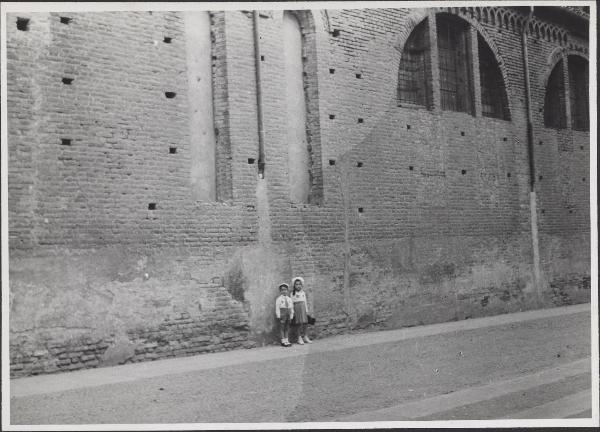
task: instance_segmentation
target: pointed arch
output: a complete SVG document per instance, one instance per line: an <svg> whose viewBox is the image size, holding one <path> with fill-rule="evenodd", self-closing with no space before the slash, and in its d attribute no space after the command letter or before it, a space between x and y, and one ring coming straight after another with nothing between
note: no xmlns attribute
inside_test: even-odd
<svg viewBox="0 0 600 432"><path fill-rule="evenodd" d="M508 106L508 99L501 70L495 57L492 51L481 35L479 33L477 39L478 47L481 95L482 115L488 117L498 118L506 120L510 120L510 112Z"/></svg>
<svg viewBox="0 0 600 432"><path fill-rule="evenodd" d="M399 65L398 80L398 100L399 104L408 104L422 106L432 108L432 98L430 81L431 71L429 37L429 20L423 19L419 24L414 27L404 45Z"/></svg>

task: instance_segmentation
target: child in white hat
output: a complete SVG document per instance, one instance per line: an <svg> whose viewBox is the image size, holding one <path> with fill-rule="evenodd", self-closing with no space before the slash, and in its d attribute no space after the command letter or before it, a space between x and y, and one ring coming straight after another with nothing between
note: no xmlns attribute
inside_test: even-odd
<svg viewBox="0 0 600 432"><path fill-rule="evenodd" d="M306 334L306 326L308 322L308 305L305 291L303 290L304 280L302 277L295 277L292 281L292 297L294 313L292 324L296 329L296 333L298 336L298 344L311 343L311 341Z"/></svg>

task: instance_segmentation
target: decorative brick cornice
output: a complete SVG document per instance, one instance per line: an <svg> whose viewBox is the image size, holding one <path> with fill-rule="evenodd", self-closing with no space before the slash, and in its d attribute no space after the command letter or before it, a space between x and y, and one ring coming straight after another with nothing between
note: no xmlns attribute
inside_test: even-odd
<svg viewBox="0 0 600 432"><path fill-rule="evenodd" d="M480 22L493 25L503 29L507 29L517 32L521 32L527 20L527 16L516 10L500 7L441 7L434 9L438 12L444 12L460 16L472 18ZM570 45L569 34L568 30L550 23L536 19L534 15L528 26L528 33L533 37L555 43L564 46ZM576 13L585 14L584 10Z"/></svg>
<svg viewBox="0 0 600 432"><path fill-rule="evenodd" d="M564 9L566 9L570 12L581 17L586 19L589 21L590 16L588 12L585 11L583 7L577 6L564 6Z"/></svg>

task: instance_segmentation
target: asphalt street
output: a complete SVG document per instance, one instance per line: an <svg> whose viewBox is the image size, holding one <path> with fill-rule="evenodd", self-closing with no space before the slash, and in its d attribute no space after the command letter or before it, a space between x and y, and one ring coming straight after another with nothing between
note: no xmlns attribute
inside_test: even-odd
<svg viewBox="0 0 600 432"><path fill-rule="evenodd" d="M397 330L327 338L305 346L259 348L62 374L11 380L10 421L14 425L124 423L307 422L410 420L435 420L591 417L590 305L578 305L544 311L536 311Z"/></svg>

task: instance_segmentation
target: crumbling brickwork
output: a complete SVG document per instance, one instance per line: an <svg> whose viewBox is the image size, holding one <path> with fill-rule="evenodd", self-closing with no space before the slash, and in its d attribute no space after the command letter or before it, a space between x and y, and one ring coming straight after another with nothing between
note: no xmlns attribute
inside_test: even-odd
<svg viewBox="0 0 600 432"><path fill-rule="evenodd" d="M416 325L545 306L589 301L590 273L589 230L589 132L544 127L543 109L546 81L558 57L572 54L587 58L587 41L559 23L535 17L528 37L542 296L536 299L530 207L530 178L521 28L527 16L520 9L483 8L314 10L295 13L302 28L312 195L307 205L290 203L286 107L282 30L283 11L261 11L258 18L261 86L256 81L253 11L210 12L214 128L216 200L196 201L192 198L188 82L183 12L12 13L7 15L11 372L20 375L68 370L250 346L271 341L276 284L302 274L318 321L312 332L321 337L360 328ZM442 13L461 19L468 29L472 113L441 110L438 46L431 44L431 107L401 106L397 91L400 56L412 30L427 18L430 38L437 40L435 21ZM484 40L496 59L507 95L507 120L482 116L477 39ZM266 178L258 179L257 87L261 89ZM29 19L27 31L16 28L17 18Z"/></svg>

